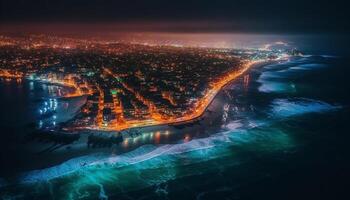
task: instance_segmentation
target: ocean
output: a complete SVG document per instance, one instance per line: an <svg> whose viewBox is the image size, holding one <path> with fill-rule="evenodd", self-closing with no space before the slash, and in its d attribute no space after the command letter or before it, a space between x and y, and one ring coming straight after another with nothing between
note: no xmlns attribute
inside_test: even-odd
<svg viewBox="0 0 350 200"><path fill-rule="evenodd" d="M350 57L340 53L321 51L315 46L313 51L308 49L303 56L292 57L288 60L252 68L243 76L224 89L225 101L221 104L225 111L218 122L220 127L214 131L202 129L203 135L194 134L188 139L178 140L160 144L151 143L142 145L135 149L119 155L96 153L74 158L53 166L20 172L13 183L3 177L0 182L0 196L4 199L340 199L347 195L347 183L350 177L350 153L348 149L350 116L350 86L348 80ZM20 83L1 81L0 88L2 111L0 115L2 132L1 163L1 171L10 171L22 162L20 150L16 151L12 145L20 145L16 137L27 130L29 124L38 122L32 116L50 95L40 83L37 89L31 90L30 83ZM58 102L59 106L64 106L64 102Z"/></svg>

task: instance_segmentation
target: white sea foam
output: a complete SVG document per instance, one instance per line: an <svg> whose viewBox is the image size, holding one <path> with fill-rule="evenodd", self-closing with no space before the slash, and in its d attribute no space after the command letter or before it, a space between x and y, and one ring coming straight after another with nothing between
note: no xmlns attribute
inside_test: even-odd
<svg viewBox="0 0 350 200"><path fill-rule="evenodd" d="M284 64L280 64L276 65L275 64L273 65L269 65L264 67L265 69L269 69L268 71L264 71L259 77L256 81L261 84L258 88L259 91L262 92L268 93L273 92L282 92L287 90L288 88L289 90L288 85L277 80L282 80L285 78L283 74L278 72L279 71L284 70L289 67Z"/></svg>
<svg viewBox="0 0 350 200"><path fill-rule="evenodd" d="M107 166L120 167L135 164L157 158L163 158L160 156L169 156L181 154L188 152L199 151L212 148L218 145L222 146L227 143L235 142L235 144L248 142L253 139L247 135L247 127L244 129L239 129L244 125L238 121L235 121L230 123L226 126L230 131L221 132L206 138L195 139L185 143L171 144L158 146L152 145L145 145L125 154L113 156L104 154L97 154L75 158L67 161L59 165L51 167L46 169L30 171L22 175L22 183L29 183L48 180L52 179L75 172L83 168L87 168L93 166ZM289 99L277 99L272 104L271 113L275 116L283 117L311 112L320 112L336 108L337 107L323 102L313 100L301 99L287 100ZM283 91L290 88L289 84L265 80L274 76L276 76L273 71L259 79L262 84L259 88L259 90L268 92L275 91ZM253 128L260 125L260 123L251 123L248 128ZM235 134L230 133L235 132Z"/></svg>
<svg viewBox="0 0 350 200"><path fill-rule="evenodd" d="M98 184L100 188L99 199L102 200L107 200L108 198L108 197L105 192L104 188L102 184Z"/></svg>
<svg viewBox="0 0 350 200"><path fill-rule="evenodd" d="M289 69L294 70L312 70L309 68L298 66L294 66L296 67L292 67Z"/></svg>
<svg viewBox="0 0 350 200"><path fill-rule="evenodd" d="M257 81L259 82L263 82L265 80L273 79L278 78L282 78L282 75L273 71L271 72L272 71L269 71L262 73L259 77Z"/></svg>
<svg viewBox="0 0 350 200"><path fill-rule="evenodd" d="M322 57L327 58L338 58L340 56L332 55L321 55Z"/></svg>
<svg viewBox="0 0 350 200"><path fill-rule="evenodd" d="M24 183L29 183L39 181L46 181L63 175L71 173L91 163L103 158L103 155L99 154L92 154L94 155L84 156L80 157L69 160L59 165L57 165L53 167L48 168L39 170L34 170L27 173L22 174L21 178L21 182Z"/></svg>
<svg viewBox="0 0 350 200"><path fill-rule="evenodd" d="M335 109L340 108L340 106L332 105L325 102L311 99L302 98L299 98L295 99L277 99L272 102L271 114L275 117L286 117L308 113L317 112L323 112Z"/></svg>
<svg viewBox="0 0 350 200"><path fill-rule="evenodd" d="M294 84L287 82L291 76L296 76L298 72L302 73L302 71L319 69L327 67L327 65L318 63L305 63L305 60L301 62L298 62L299 60L287 62L283 64L265 66L264 68L269 70L263 71L257 80L257 82L261 84L258 89L260 92L269 93L274 92L278 93L285 92L295 92L295 88Z"/></svg>
<svg viewBox="0 0 350 200"><path fill-rule="evenodd" d="M239 121L241 120L237 120L233 121L229 123L224 127L229 130L234 130L239 128L243 126L243 124Z"/></svg>
<svg viewBox="0 0 350 200"><path fill-rule="evenodd" d="M311 70L319 68L324 68L327 66L324 64L310 63L312 64L303 64L295 66L290 68L292 70Z"/></svg>
<svg viewBox="0 0 350 200"><path fill-rule="evenodd" d="M261 84L258 88L259 91L262 92L266 93L275 92L284 92L289 90L292 89L290 85L277 80L282 80L286 77L283 74L275 71L266 71L261 74L257 80L257 82Z"/></svg>
<svg viewBox="0 0 350 200"><path fill-rule="evenodd" d="M283 92L292 91L293 87L293 86L286 83L271 81L264 81L262 85L260 86L259 86L258 90L261 92L269 93L272 92Z"/></svg>
<svg viewBox="0 0 350 200"><path fill-rule="evenodd" d="M40 170L36 170L28 172L22 175L21 180L22 183L29 183L41 181L45 181L65 175L69 174L85 167L100 165L101 166L110 165L114 165L116 167L136 164L142 162L161 156L168 155L173 155L180 154L193 151L197 151L214 147L216 144L230 141L226 134L229 132L223 132L218 134L217 134L210 137L192 140L186 143L172 144L163 145L159 146L151 145L145 145L133 151L120 155L113 156L107 155L98 154L80 157L69 160L59 165L44 169Z"/></svg>
<svg viewBox="0 0 350 200"><path fill-rule="evenodd" d="M238 120L228 124L229 131L220 132L206 138L195 139L188 142L175 144L169 144L157 146L153 145L145 145L127 153L115 156L98 154L75 158L58 165L46 169L31 171L24 174L21 178L21 183L31 183L45 181L70 174L71 173L87 169L94 166L99 167L104 167L119 168L132 165L137 165L139 169L144 168L157 168L161 165L163 166L172 165L172 159L185 156L200 156L200 159L194 159L197 157L191 157L191 162L199 162L204 159L212 159L212 156L203 156L202 153L212 152L210 151L219 146L221 149L227 145L240 145L249 143L253 140L267 139L256 135L248 134L248 130L265 123L258 122L248 123L248 125L243 128L243 124ZM154 159L156 162L147 162L147 161ZM146 161L148 164L138 165L138 163L145 163ZM216 152L215 154L222 155ZM198 154L195 152L201 152Z"/></svg>

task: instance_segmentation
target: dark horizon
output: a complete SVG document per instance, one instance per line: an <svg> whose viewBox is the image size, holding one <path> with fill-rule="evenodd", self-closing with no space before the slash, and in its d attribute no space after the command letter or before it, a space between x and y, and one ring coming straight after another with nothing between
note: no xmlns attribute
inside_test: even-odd
<svg viewBox="0 0 350 200"><path fill-rule="evenodd" d="M349 82L350 66L349 10L345 0L216 0L39 0L0 0L0 133L0 199L83 199L154 200L161 199L178 200L259 199L326 200L349 196L350 160L349 142L350 136L350 86Z"/></svg>
<svg viewBox="0 0 350 200"><path fill-rule="evenodd" d="M106 0L102 1L93 0L89 1L78 0L74 1L53 1L41 0L33 2L16 0L1 0L0 21L3 31L15 27L24 27L28 29L40 27L42 28L55 26L66 25L73 26L78 25L93 27L97 25L102 31L108 30L127 31L147 31L184 32L238 32L261 33L347 33L349 28L347 21L349 15L346 11L345 1L337 0L330 2L321 0L316 2L299 0L284 2L273 0L266 2L257 0L249 1L220 1L216 2L192 0L188 1L181 0L174 2L169 2L156 0L144 2L132 1L123 2ZM23 29L14 29L20 31Z"/></svg>

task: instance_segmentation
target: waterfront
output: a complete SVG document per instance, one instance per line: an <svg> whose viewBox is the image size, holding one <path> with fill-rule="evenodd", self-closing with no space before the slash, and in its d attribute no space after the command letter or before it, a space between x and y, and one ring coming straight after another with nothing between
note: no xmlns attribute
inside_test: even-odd
<svg viewBox="0 0 350 200"><path fill-rule="evenodd" d="M259 68L254 68L249 71L249 82L243 76L224 90L218 104L222 111L217 121L211 123L217 125L208 129L208 126L195 125L192 129L185 128L176 130L179 134L163 131L158 134L165 137L157 142L148 134L135 140L130 140L128 144L137 148L117 156L114 152L92 154L86 157L79 157L48 169L25 172L16 181L28 184L3 187L1 195L7 197L24 195L35 198L49 198L53 196L59 199L93 199L105 197L123 199L143 198L148 199L180 198L187 199L209 199L213 197L248 198L266 197L275 198L281 197L285 193L292 194L287 198L311 197L334 197L345 192L341 185L349 174L346 170L349 165L346 146L349 118L349 104L348 85L345 78L349 71L345 64L350 60L344 57L324 56L314 56L297 57L287 62L274 64ZM166 136L181 135L170 140L165 140ZM329 189L324 191L318 191L322 185ZM337 175L344 177L336 180Z"/></svg>
<svg viewBox="0 0 350 200"><path fill-rule="evenodd" d="M350 177L350 92L349 76L350 72L350 28L348 7L345 1L277 0L217 0L138 1L94 0L38 0L34 1L14 0L1 0L0 7L0 200L238 200L350 200L348 188Z"/></svg>
<svg viewBox="0 0 350 200"><path fill-rule="evenodd" d="M5 60L1 64L0 77L9 78L25 78L30 80L65 85L75 89L75 93L63 95L67 97L88 96L87 103L83 106L81 114L65 128L70 130L79 129L88 129L108 131L117 131L153 125L180 123L200 117L222 86L233 80L246 71L252 64L265 61L285 59L290 55L297 55L298 51L294 49L281 49L277 50L273 48L257 49L224 49L169 45L155 45L127 43L105 42L97 40L80 40L63 37L52 38L44 35L39 36L30 36L30 43L24 38L1 37L1 43L9 44L2 47L1 59ZM42 58L47 56L51 59L42 64ZM20 53L19 57L12 56Z"/></svg>

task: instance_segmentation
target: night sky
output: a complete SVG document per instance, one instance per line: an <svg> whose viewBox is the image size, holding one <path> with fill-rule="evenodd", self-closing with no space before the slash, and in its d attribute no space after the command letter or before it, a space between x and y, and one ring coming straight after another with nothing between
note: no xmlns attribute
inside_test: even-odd
<svg viewBox="0 0 350 200"><path fill-rule="evenodd" d="M202 0L178 0L174 1L160 0L126 0L122 1L102 0L37 0L33 1L27 0L1 0L0 13L0 18L3 28L7 25L20 24L31 24L35 23L46 24L58 23L85 24L118 24L126 29L130 28L144 30L177 31L199 32L204 31L209 32L213 31L218 32L238 32L242 31L251 32L343 32L349 30L349 23L347 22L350 17L348 7L344 1L337 0L329 1L318 0L314 1L290 0L286 1L280 0L218 0L214 1Z"/></svg>

